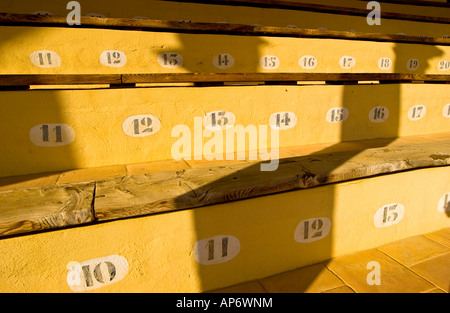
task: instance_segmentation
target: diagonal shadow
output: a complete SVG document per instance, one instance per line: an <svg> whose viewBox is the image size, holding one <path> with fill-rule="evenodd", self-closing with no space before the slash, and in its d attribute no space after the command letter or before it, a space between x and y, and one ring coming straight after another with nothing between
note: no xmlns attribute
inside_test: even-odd
<svg viewBox="0 0 450 313"><path fill-rule="evenodd" d="M242 213L242 207L233 202L221 204L215 209L206 207L195 209L193 216L197 240L209 239L209 244L203 248L209 250L209 259L220 258L214 250L222 250L223 257L227 255L228 236L237 236L246 232L244 228L252 235L243 235L240 254L245 265L221 263L208 265L199 264L198 272L203 290L211 290L219 287L217 281L229 281L229 276L249 277L245 269L247 265L261 273L272 270L278 266L287 270L295 268L295 256L313 254L307 260L311 264L332 258L334 245L333 228L328 236L318 241L307 243L296 243L292 245L295 225L301 220L292 221L290 212L303 210L308 218L328 217L333 225L336 206L336 186L333 184L321 187L320 198L310 197L308 189L301 193L286 193L279 195L258 198L255 205L245 200L239 202L248 205L248 213ZM334 152L346 149L345 158L313 165L319 167L324 179L337 168L368 148L388 146L399 136L401 89L398 81L382 87L389 92L381 98L378 93L380 85L342 85L342 107L349 109L349 119L341 123L340 142L310 155L330 155ZM175 199L175 203L183 204L200 195L207 197L209 193L224 192L224 202L234 199L237 193L244 194L249 190L233 189L233 185L238 186L242 181L254 182L254 190L270 190L275 193L282 192L284 187L277 189L279 176L287 177L292 170L289 165L300 158L284 158L275 172L260 172L260 162L254 163L243 169L185 194ZM416 51L406 44L396 44L394 50L396 57L393 68L395 73L407 72L406 67L407 60L419 54L421 66L418 72L424 72L429 66L427 61L436 56L441 55L442 51L434 46L423 46ZM257 217L264 214L277 217L270 222L278 225L284 222L286 234L282 236L267 226L264 231L265 238L275 238L266 243L262 240L261 225L251 226L256 223L267 223L266 219ZM371 109L382 105L389 110L389 118L383 123L369 123L368 116ZM295 291L306 292L323 270L317 270L317 275L311 275L302 278L302 284L297 285ZM372 139L370 145L345 148L349 141ZM219 235L224 237L221 248L211 238ZM298 178L298 185L307 180L308 176ZM291 243L281 241L290 239ZM327 261L321 263L326 267ZM261 180L268 185L262 185ZM288 200L282 200L284 195Z"/></svg>
<svg viewBox="0 0 450 313"><path fill-rule="evenodd" d="M2 119L0 126L0 132L3 136L0 158L1 163L0 172L0 187L6 187L10 184L20 183L32 179L49 178L53 175L48 173L56 170L78 168L77 153L75 147L76 141L66 145L61 145L69 140L65 128L58 124L72 124L67 119L67 113L62 104L62 100L56 91L48 90L23 90L12 87L7 87L0 90L1 103L0 112ZM48 50L53 51L55 47L49 47L44 40L39 46L28 47L28 51L18 51L14 59L10 59L10 50L14 45L30 36L35 36L39 31L32 27L12 27L0 33L0 57L10 64L15 64L19 67L27 66L28 72L22 73L10 72L6 74L34 74L38 73L47 74L55 72L53 68L39 68L30 62L30 54L36 51ZM40 62L46 64L52 56L43 53ZM37 130L31 136L31 128ZM38 142L44 145L38 145L34 142Z"/></svg>

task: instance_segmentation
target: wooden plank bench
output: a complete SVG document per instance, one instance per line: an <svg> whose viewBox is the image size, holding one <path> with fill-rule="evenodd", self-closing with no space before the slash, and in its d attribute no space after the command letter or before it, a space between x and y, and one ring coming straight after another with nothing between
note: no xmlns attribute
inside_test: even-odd
<svg viewBox="0 0 450 313"><path fill-rule="evenodd" d="M148 170L140 170L142 174L123 176L118 171L115 178L105 179L101 171L95 175L96 169L91 169L90 180L86 174L52 184L35 182L35 187L22 188L20 184L7 187L13 178L0 179L0 183L6 191L0 191L0 237L47 230L55 230L71 226L80 226L92 223L202 207L279 193L366 178L417 169L450 165L450 135L446 133L439 135L405 137L389 147L382 146L378 140L363 140L323 149L324 145L314 145L286 148L297 153L282 157L277 172L260 172L260 161L247 160L237 164L231 164L224 161L221 166L209 166L206 162L197 167L186 167L182 164L175 165L178 170L161 170L175 166L169 160L141 165ZM62 176L64 172L46 174ZM319 150L311 154L307 153L312 149Z"/></svg>

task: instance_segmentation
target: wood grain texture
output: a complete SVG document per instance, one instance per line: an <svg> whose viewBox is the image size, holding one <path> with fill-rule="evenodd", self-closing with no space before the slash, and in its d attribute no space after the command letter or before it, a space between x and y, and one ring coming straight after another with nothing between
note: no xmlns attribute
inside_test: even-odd
<svg viewBox="0 0 450 313"><path fill-rule="evenodd" d="M186 22L144 19L120 18L108 18L86 17L82 16L80 19L81 25L76 27L79 28L92 28L155 31L186 33L261 36L289 37L306 38L316 38L339 39L371 41L409 43L415 43L437 45L450 45L450 38L439 38L372 33L297 28L261 26L255 26L240 24L230 24ZM75 27L67 24L66 17L60 16L34 15L22 14L0 13L0 25L9 26L62 27L67 27L71 28ZM450 24L450 19L444 23Z"/></svg>
<svg viewBox="0 0 450 313"><path fill-rule="evenodd" d="M143 73L141 74L87 74L36 74L14 75L0 75L0 86L8 87L36 85L78 85L101 84L109 84L113 87L134 87L133 84L142 83L156 83L213 82L276 82L327 81L348 82L369 81L397 82L401 81L406 82L410 81L437 82L450 82L450 75L388 73L390 74L368 73L157 73Z"/></svg>
<svg viewBox="0 0 450 313"><path fill-rule="evenodd" d="M410 5L425 6L442 7L446 7L446 8L450 7L450 3L448 2L431 1L425 0L426 1L420 0L379 0L380 3L388 3L401 4ZM362 1L366 2L365 0L360 0L358 1Z"/></svg>
<svg viewBox="0 0 450 313"><path fill-rule="evenodd" d="M151 173L77 184L67 184L6 191L0 192L0 238L15 235L45 230L54 230L70 226L79 226L91 223L141 216L158 213L189 209L283 192L371 177L382 174L391 174L407 170L450 165L450 140L445 140L409 145L373 148L362 151L331 151L306 156L281 159L277 170L270 172L260 172L260 163L256 162Z"/></svg>
<svg viewBox="0 0 450 313"><path fill-rule="evenodd" d="M0 75L0 86L15 86L38 85L69 85L92 84L121 84L121 74L66 74L62 75L58 74L37 74L33 75L29 75Z"/></svg>
<svg viewBox="0 0 450 313"><path fill-rule="evenodd" d="M31 232L50 229L55 229L92 222L94 218L92 207L92 203L94 192L94 183L51 186L37 188L23 189L0 192L0 236L5 236Z"/></svg>
<svg viewBox="0 0 450 313"><path fill-rule="evenodd" d="M239 164L207 168L191 169L174 172L140 175L98 182L95 202L95 215L99 221L110 220L170 211L193 208L282 192L313 187L321 185L340 182L383 174L399 172L405 170L446 165L450 165L450 140L445 141L404 146L367 149L358 153L347 151L282 159L277 170L270 172L261 172L259 163Z"/></svg>
<svg viewBox="0 0 450 313"><path fill-rule="evenodd" d="M290 81L348 81L352 82L363 81L420 81L446 82L450 81L450 75L405 74L399 73L380 74L378 73L185 73L173 74L170 73L166 74L122 74L122 83L159 83L182 82L245 82Z"/></svg>
<svg viewBox="0 0 450 313"><path fill-rule="evenodd" d="M195 1L189 0L170 0L168 1L180 2L201 3L205 4L228 5L241 6L256 7L278 9L298 10L305 11L325 13L338 14L356 16L367 16L370 10L355 8L335 6L312 3L304 3L280 0L272 1L274 0L196 0ZM450 18L444 18L421 15L417 15L382 11L382 18L415 21L422 21L438 23L450 23Z"/></svg>

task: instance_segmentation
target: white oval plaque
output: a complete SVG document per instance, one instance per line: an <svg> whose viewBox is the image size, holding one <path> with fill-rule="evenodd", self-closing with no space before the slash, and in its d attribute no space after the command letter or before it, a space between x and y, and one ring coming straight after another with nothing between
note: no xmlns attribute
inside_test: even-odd
<svg viewBox="0 0 450 313"><path fill-rule="evenodd" d="M235 123L235 116L232 112L224 111L213 111L205 114L203 118L203 126L208 129L213 131L226 129L233 126Z"/></svg>
<svg viewBox="0 0 450 313"><path fill-rule="evenodd" d="M240 249L240 243L237 237L226 235L220 235L198 241L195 245L194 250L194 256L197 262L204 265L209 265L223 263L228 261L235 257L239 253Z"/></svg>
<svg viewBox="0 0 450 313"><path fill-rule="evenodd" d="M61 64L61 59L59 55L55 52L48 50L39 50L41 51L36 51L31 53L30 55L30 59L33 64L41 68L50 68L59 67Z"/></svg>
<svg viewBox="0 0 450 313"><path fill-rule="evenodd" d="M441 212L450 212L450 192L445 194L441 197L441 198L438 203L438 211Z"/></svg>
<svg viewBox="0 0 450 313"><path fill-rule="evenodd" d="M291 112L277 112L270 115L269 122L270 126L272 129L283 130L289 129L294 127L295 125L296 127L297 119L295 113Z"/></svg>
<svg viewBox="0 0 450 313"><path fill-rule="evenodd" d="M93 259L79 263L77 262L70 262L66 265L68 270L67 277L67 282L71 290L75 292L89 291L95 289L118 282L126 276L129 267L126 259L119 255L112 255L104 257Z"/></svg>
<svg viewBox="0 0 450 313"><path fill-rule="evenodd" d="M341 107L336 107L329 110L328 111L326 117L326 121L330 123L335 123L342 122L348 119L349 114L349 110L347 108Z"/></svg>
<svg viewBox="0 0 450 313"><path fill-rule="evenodd" d="M100 60L101 64L102 64L109 67L121 67L125 65L127 61L126 54L123 52L116 50L106 50L108 51L103 51L100 56Z"/></svg>
<svg viewBox="0 0 450 313"><path fill-rule="evenodd" d="M295 229L294 238L296 242L304 243L308 243L316 241L321 239L325 237L329 234L331 227L331 220L326 217L321 217L319 218L312 218L301 221Z"/></svg>
<svg viewBox="0 0 450 313"><path fill-rule="evenodd" d="M34 126L30 130L30 139L35 145L45 147L54 147L67 145L73 142L75 138L75 133L72 127L66 124L60 123L55 124L42 124Z"/></svg>
<svg viewBox="0 0 450 313"><path fill-rule="evenodd" d="M405 213L405 208L402 204L396 203L391 203L384 206L377 210L376 214L374 216L374 222L375 226L379 228L394 225L401 221Z"/></svg>
<svg viewBox="0 0 450 313"><path fill-rule="evenodd" d="M161 121L156 117L152 115L148 114L144 114L142 115L137 115L128 117L122 124L122 128L125 134L132 137L144 137L156 134L160 130L161 126Z"/></svg>
<svg viewBox="0 0 450 313"><path fill-rule="evenodd" d="M160 65L165 68L177 68L182 66L183 64L183 58L181 54L173 52L167 52L160 54L157 58L157 60Z"/></svg>
<svg viewBox="0 0 450 313"><path fill-rule="evenodd" d="M369 115L369 120L374 123L379 123L383 122L387 120L389 116L389 111L386 107L382 106L377 106L370 110Z"/></svg>

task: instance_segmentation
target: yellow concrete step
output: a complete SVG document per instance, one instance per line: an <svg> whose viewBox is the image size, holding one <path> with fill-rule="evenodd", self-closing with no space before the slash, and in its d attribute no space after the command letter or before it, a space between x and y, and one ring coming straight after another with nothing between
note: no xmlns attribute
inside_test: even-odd
<svg viewBox="0 0 450 313"><path fill-rule="evenodd" d="M236 152L258 150L257 156L265 153L264 149L359 140L423 135L450 132L447 84L388 84L370 85L359 85L265 86L184 87L127 88L120 89L0 91L0 115L6 118L0 124L0 137L5 154L0 154L0 177L13 176L96 167L121 165L171 159L200 160L209 156L213 159L224 158L223 153L232 154L227 158L237 160ZM250 134L243 144L238 144L245 130ZM275 149L272 157L276 158Z"/></svg>
<svg viewBox="0 0 450 313"><path fill-rule="evenodd" d="M438 201L448 190L449 167L413 171L303 190L194 209L110 222L24 236L4 238L0 242L1 259L0 288L3 292L62 292L81 291L104 292L202 292L258 279L330 259L387 244L393 241L449 227L447 214L438 210ZM389 275L396 277L378 253L366 255L358 273L363 274L363 283L369 273L365 269L369 261L376 261L387 271L381 282L389 281ZM377 227L375 215L384 210L388 211L389 226ZM432 284L418 286L419 291L432 290ZM434 271L426 266L414 265L418 271ZM315 237L316 241L306 242L305 238ZM438 264L449 263L443 259ZM88 271L84 277L83 266ZM394 202L402 205L392 206Z"/></svg>
<svg viewBox="0 0 450 313"><path fill-rule="evenodd" d="M391 42L400 38L377 38L375 34L372 41L369 36L364 40L356 40L358 35L351 35L347 39L313 38L295 38L295 29L291 38L283 34L271 36L260 34L256 36L213 34L206 34L207 30L200 28L201 34L169 32L103 29L18 26L0 26L0 41L9 43L0 47L2 56L0 74L103 74L178 73L300 73L395 73L448 74L450 70L449 64L450 60L449 39L434 40L412 43ZM318 32L319 36L326 37L326 33ZM307 37L306 30L304 35L299 37Z"/></svg>
<svg viewBox="0 0 450 313"><path fill-rule="evenodd" d="M448 265L450 261L450 228L446 228L436 231L395 241L378 247L331 259L320 263L228 287L210 291L216 293L420 293L450 293L450 270Z"/></svg>

